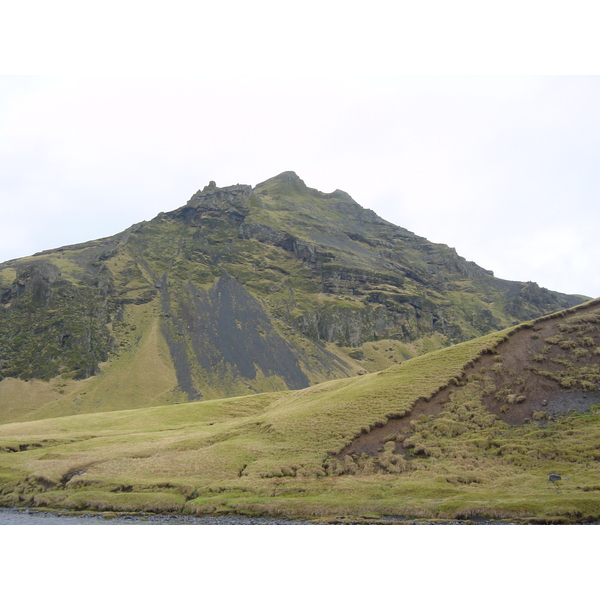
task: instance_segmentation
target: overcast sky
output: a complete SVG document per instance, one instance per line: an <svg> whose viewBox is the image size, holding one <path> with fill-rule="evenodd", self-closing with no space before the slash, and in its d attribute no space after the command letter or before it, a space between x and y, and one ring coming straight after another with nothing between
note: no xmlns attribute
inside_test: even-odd
<svg viewBox="0 0 600 600"><path fill-rule="evenodd" d="M282 8L286 3L220 3L194 20L182 3L174 3L168 15L152 9L135 14L134 3L124 3L115 22L109 9L93 16L69 13L87 27L69 27L73 20L49 29L47 19L56 19L55 4L32 16L24 10L14 15L15 31L26 24L27 37L5 37L0 50L16 59L2 62L0 85L0 262L54 247L107 236L182 205L211 179L221 186L242 183L254 185L285 170L293 170L310 186L329 193L338 187L386 219L438 243L443 243L504 279L533 281L554 290L600 297L600 256L596 249L600 212L600 72L587 62L562 63L567 45L578 57L592 54L593 21L573 9L568 18L547 7L542 18L528 2L522 3L518 20L508 10L494 16L496 28L474 11L481 3L457 3L487 27L454 26L445 10L392 13L395 3L374 1L367 10L357 4L335 2L303 3L303 12ZM576 21L583 31L568 29Z"/></svg>

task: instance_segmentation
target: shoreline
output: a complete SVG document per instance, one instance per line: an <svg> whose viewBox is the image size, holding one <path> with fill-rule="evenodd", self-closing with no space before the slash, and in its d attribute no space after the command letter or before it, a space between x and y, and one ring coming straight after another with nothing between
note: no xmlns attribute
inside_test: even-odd
<svg viewBox="0 0 600 600"><path fill-rule="evenodd" d="M419 519L396 516L378 517L357 516L321 517L317 518L253 516L233 514L196 516L192 515L148 513L128 513L81 511L53 510L24 507L0 507L0 525L158 525L495 525L598 525L600 522L576 521L562 517L517 517L510 519L488 519L484 518L462 519Z"/></svg>
<svg viewBox="0 0 600 600"><path fill-rule="evenodd" d="M96 512L88 511L83 512L59 510L53 511L22 507L1 507L0 512L0 525L49 525L53 524L62 525L305 525L314 523L304 519L299 519L267 517L256 517L240 515L202 516L169 514Z"/></svg>

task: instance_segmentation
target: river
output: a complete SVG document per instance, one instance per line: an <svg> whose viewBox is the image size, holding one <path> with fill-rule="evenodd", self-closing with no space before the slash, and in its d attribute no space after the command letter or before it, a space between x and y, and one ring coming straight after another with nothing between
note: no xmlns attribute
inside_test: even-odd
<svg viewBox="0 0 600 600"><path fill-rule="evenodd" d="M207 516L199 517L176 515L121 515L88 513L82 514L52 513L26 509L0 508L0 525L304 525L313 523L305 520L295 520L283 518L257 517L248 517L235 515L214 517Z"/></svg>

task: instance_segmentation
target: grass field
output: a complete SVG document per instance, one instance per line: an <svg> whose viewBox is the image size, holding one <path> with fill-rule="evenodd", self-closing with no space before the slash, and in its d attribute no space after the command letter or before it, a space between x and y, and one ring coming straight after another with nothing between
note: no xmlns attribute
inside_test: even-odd
<svg viewBox="0 0 600 600"><path fill-rule="evenodd" d="M390 515L431 518L528 517L550 520L593 520L600 517L600 414L596 409L512 426L488 411L482 402L483 378L464 375L466 369L492 353L521 326L418 357L376 373L323 383L303 390L269 393L192 403L46 419L0 426L0 503L5 506L23 505L75 509L175 512L198 514L227 512L297 516ZM405 434L390 436L377 453L347 456L342 452L356 438L387 424L392 418L406 423ZM447 391L437 409L410 418L416 406L433 407L443 390ZM548 481L549 472L561 473L562 480L552 484Z"/></svg>

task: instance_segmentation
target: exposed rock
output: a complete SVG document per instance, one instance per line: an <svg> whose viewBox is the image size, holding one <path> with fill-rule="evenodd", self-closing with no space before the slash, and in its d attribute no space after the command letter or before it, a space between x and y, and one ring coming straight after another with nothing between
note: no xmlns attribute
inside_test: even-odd
<svg viewBox="0 0 600 600"><path fill-rule="evenodd" d="M202 190L193 195L186 205L195 208L202 208L206 210L223 211L227 212L232 210L232 208L246 210L252 189L250 185L237 185L219 188L212 182Z"/></svg>

